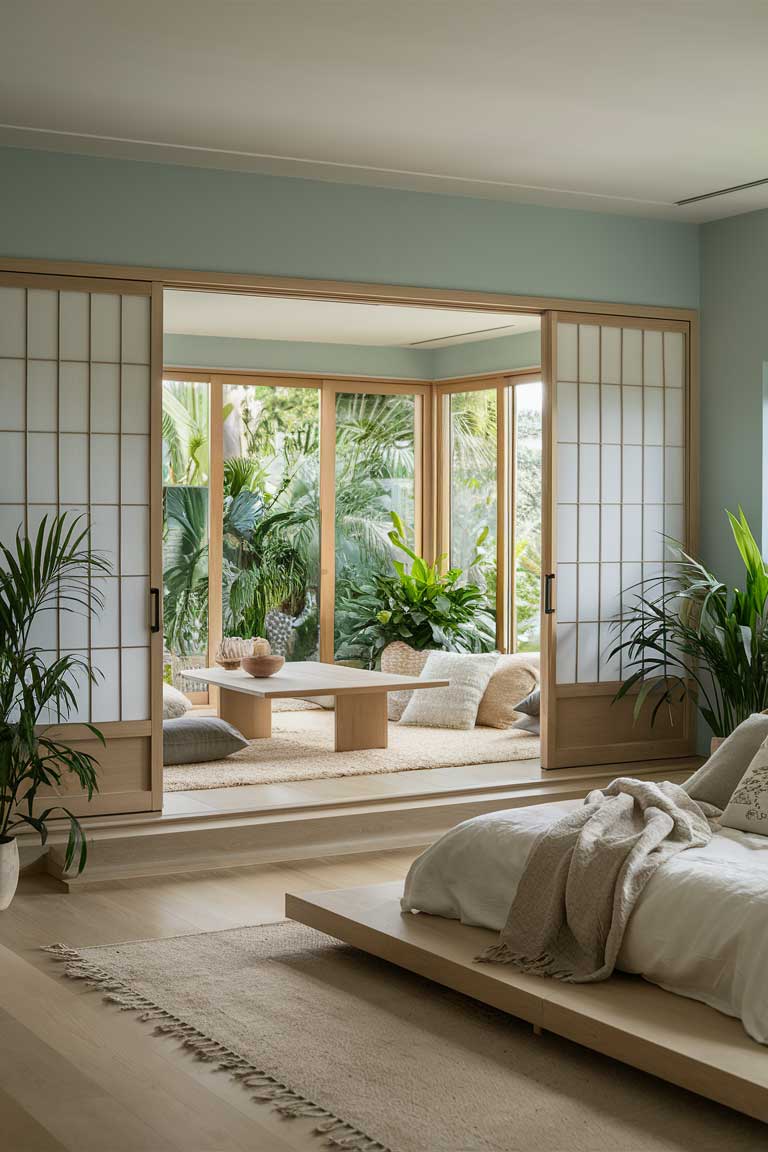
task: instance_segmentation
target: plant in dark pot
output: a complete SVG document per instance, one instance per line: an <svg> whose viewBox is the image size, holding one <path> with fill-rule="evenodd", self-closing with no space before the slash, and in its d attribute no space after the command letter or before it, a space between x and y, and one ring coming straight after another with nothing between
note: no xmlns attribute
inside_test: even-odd
<svg viewBox="0 0 768 1152"><path fill-rule="evenodd" d="M675 541L667 540L671 563L663 576L645 580L635 588L634 603L625 609L619 628L620 637L611 655L621 654L625 676L616 700L635 692L634 714L636 718L647 702L653 723L660 710L690 697L717 739L725 737L750 714L768 709L768 570L741 507L737 517L727 512L734 539L744 566L744 588L729 587Z"/></svg>
<svg viewBox="0 0 768 1152"><path fill-rule="evenodd" d="M74 776L90 800L97 787L97 760L58 737L51 722L64 723L76 706L78 685L96 677L85 657L70 651L51 659L36 641L36 632L57 612L89 615L103 603L92 579L110 573L110 563L90 549L88 528L82 528L82 518L65 514L43 519L32 539L18 531L12 548L0 543L0 910L11 904L18 878L18 850L14 832L31 826L46 843L49 820L59 817L69 821L65 866L81 872L86 863L87 845L80 823L67 808L59 804L46 805L48 795L56 793L66 775ZM103 745L102 733L90 723L85 725ZM41 788L46 789L46 799L37 796Z"/></svg>
<svg viewBox="0 0 768 1152"><path fill-rule="evenodd" d="M398 644L417 652L433 649L461 652L492 651L495 647L495 622L489 601L484 591L474 583L464 582L459 568L443 569L444 556L430 564L416 554L407 543L404 525L396 512L390 512L393 526L388 535L393 546L410 560L410 567L403 561L392 559L393 572L372 572L359 582L348 582L337 608L338 632L348 639L337 650L337 659L362 659L368 667L374 667L383 652L391 645ZM478 543L478 554L470 568L482 558L482 538Z"/></svg>

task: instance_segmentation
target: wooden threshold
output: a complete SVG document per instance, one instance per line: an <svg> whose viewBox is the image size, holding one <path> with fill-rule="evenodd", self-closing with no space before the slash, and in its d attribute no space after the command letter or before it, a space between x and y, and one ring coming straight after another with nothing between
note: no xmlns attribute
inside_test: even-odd
<svg viewBox="0 0 768 1152"><path fill-rule="evenodd" d="M169 794L169 812L86 818L82 822L89 841L89 866L82 876L65 876L62 864L67 831L64 821L52 823L45 868L72 889L109 880L225 869L335 855L348 855L377 850L425 847L460 822L488 812L580 797L617 775L616 765L545 772L535 760L521 762L318 781L309 793L303 784L261 785L215 790L223 795L218 805L207 809L194 799L199 792ZM694 760L634 764L632 773L647 779L683 781L700 763ZM19 837L23 860L29 863L40 850L34 832Z"/></svg>
<svg viewBox="0 0 768 1152"><path fill-rule="evenodd" d="M576 985L522 974L510 966L475 963L475 957L498 938L496 933L435 916L406 914L400 912L401 883L392 883L333 891L285 895L287 916L390 962L531 1023L536 1030L544 1029L766 1122L768 1118L768 1052L746 1034L740 1022L704 1004L665 991L636 977L617 974L604 983Z"/></svg>

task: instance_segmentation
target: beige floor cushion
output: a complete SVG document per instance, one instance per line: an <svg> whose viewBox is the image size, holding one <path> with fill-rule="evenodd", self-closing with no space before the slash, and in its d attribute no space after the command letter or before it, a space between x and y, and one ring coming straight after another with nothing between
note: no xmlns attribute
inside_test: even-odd
<svg viewBox="0 0 768 1152"><path fill-rule="evenodd" d="M404 725L413 725L451 729L469 729L475 726L479 705L499 658L497 653L475 655L462 653L432 652L428 656L421 674L423 679L446 679L450 681L448 686L414 691L400 721Z"/></svg>
<svg viewBox="0 0 768 1152"><path fill-rule="evenodd" d="M539 683L538 654L516 653L500 657L483 696L478 711L476 723L480 725L502 729L510 728L522 715L513 708L515 704L529 695Z"/></svg>

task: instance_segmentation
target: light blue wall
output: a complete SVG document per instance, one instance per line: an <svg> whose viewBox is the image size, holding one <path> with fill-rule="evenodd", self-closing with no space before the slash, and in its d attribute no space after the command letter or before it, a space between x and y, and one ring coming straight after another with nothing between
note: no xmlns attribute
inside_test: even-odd
<svg viewBox="0 0 768 1152"><path fill-rule="evenodd" d="M0 255L344 279L676 306L697 306L699 291L698 239L695 225L441 195L336 184L234 172L15 149L0 149Z"/></svg>
<svg viewBox="0 0 768 1152"><path fill-rule="evenodd" d="M539 366L541 361L540 331L532 331L488 340L457 345L433 350L433 377L439 379L535 366Z"/></svg>
<svg viewBox="0 0 768 1152"><path fill-rule="evenodd" d="M763 442L765 365L768 360L768 210L706 224L701 231L702 254L701 461L701 541L704 560L725 580L739 579L740 563L723 510L735 510L741 502L757 536L766 510L763 492ZM768 539L762 539L765 553Z"/></svg>
<svg viewBox="0 0 768 1152"><path fill-rule="evenodd" d="M275 371L336 375L431 379L432 352L406 348L350 345L294 341L260 340L224 337L166 334L164 338L164 361L166 365L203 368Z"/></svg>
<svg viewBox="0 0 768 1152"><path fill-rule="evenodd" d="M538 331L439 349L421 349L265 340L174 334L164 336L164 361L165 365L201 368L258 370L369 377L373 376L431 380L532 366L540 364L540 336Z"/></svg>

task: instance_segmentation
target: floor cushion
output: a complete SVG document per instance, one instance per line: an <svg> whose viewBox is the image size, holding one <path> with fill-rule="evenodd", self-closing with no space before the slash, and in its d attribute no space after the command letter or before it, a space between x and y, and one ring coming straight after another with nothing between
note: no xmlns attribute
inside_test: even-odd
<svg viewBox="0 0 768 1152"><path fill-rule="evenodd" d="M235 727L217 717L205 716L186 716L163 721L163 764L170 765L206 762L220 760L248 746L248 742Z"/></svg>
<svg viewBox="0 0 768 1152"><path fill-rule="evenodd" d="M510 728L522 715L513 707L517 702L526 697L535 689L539 681L538 654L517 653L500 656L484 694L479 707L476 721L478 725L504 729Z"/></svg>
<svg viewBox="0 0 768 1152"><path fill-rule="evenodd" d="M520 718L511 726L515 729L528 732L534 735L540 735L540 688L536 687L528 696L514 704L515 711L521 714Z"/></svg>
<svg viewBox="0 0 768 1152"><path fill-rule="evenodd" d="M446 679L450 681L448 686L414 691L399 723L404 724L451 729L469 729L475 726L479 706L498 660L498 653L472 654L441 652L430 652L420 675L421 679Z"/></svg>
<svg viewBox="0 0 768 1152"><path fill-rule="evenodd" d="M173 719L181 717L188 711L191 706L191 702L183 693L173 686L164 682L163 685L163 719Z"/></svg>

